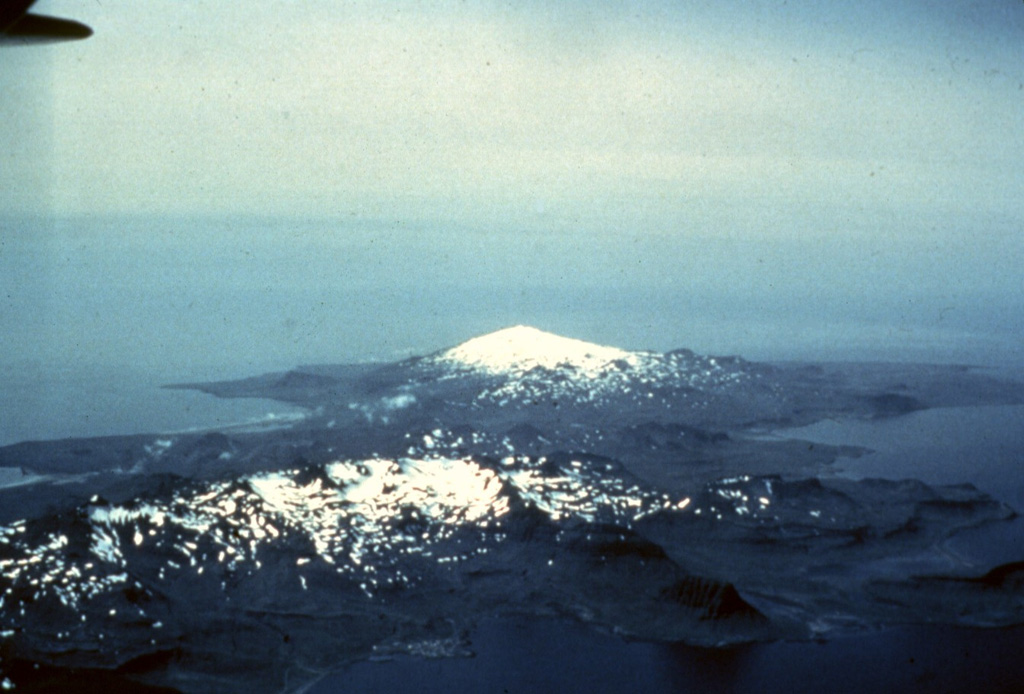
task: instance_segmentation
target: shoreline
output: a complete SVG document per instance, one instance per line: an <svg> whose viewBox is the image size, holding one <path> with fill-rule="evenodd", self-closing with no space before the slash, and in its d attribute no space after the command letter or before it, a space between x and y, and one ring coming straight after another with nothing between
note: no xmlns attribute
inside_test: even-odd
<svg viewBox="0 0 1024 694"><path fill-rule="evenodd" d="M1024 640L1024 627L985 629L931 625L893 627L820 641L778 642L745 645L719 649L630 641L565 619L517 617L498 617L484 621L471 632L468 641L473 657L436 659L405 655L386 661L360 662L328 675L305 691L309 694L338 694L355 691L368 694L399 691L412 685L423 694L457 691L504 694L535 691L592 692L646 691L650 694L689 692L733 692L794 693L892 691L980 691L1009 694L1024 690L1024 662L1019 656Z"/></svg>

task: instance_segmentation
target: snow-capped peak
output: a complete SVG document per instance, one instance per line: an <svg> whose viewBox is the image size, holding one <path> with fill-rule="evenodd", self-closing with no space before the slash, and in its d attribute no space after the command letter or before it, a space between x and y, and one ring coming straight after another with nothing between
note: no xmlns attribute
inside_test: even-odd
<svg viewBox="0 0 1024 694"><path fill-rule="evenodd" d="M742 370L724 367L713 358L684 353L660 353L649 351L629 351L559 336L527 326L515 326L484 335L428 357L422 364L440 370L432 375L439 380L457 379L465 375L481 375L489 378L475 399L480 403L491 403L501 406L516 403L533 406L540 402L596 406L611 397L631 398L646 407L659 403L670 406L659 393L667 388L683 388L688 392L696 389L725 387L744 378Z"/></svg>
<svg viewBox="0 0 1024 694"><path fill-rule="evenodd" d="M536 367L551 369L567 366L592 379L605 370L609 363L616 360L635 361L637 354L618 349L560 336L527 326L514 326L475 338L443 352L436 357L439 362L470 368L493 374L528 371Z"/></svg>

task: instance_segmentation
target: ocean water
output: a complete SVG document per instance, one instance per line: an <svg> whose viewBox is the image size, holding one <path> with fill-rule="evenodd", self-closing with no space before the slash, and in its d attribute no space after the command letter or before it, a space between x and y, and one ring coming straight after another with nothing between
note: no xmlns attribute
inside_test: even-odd
<svg viewBox="0 0 1024 694"><path fill-rule="evenodd" d="M985 692L989 694L1017 694L1024 685L1024 662L1019 656L1024 640L1024 629L978 630L947 627L905 627L844 637L826 642L783 642L716 649L628 641L572 622L549 619L530 620L512 617L490 620L470 635L470 657L443 659L402 656L389 661L361 663L327 677L307 691L311 694L383 694L411 690L426 694L458 691L479 694L524 694L528 692L611 694L628 691L673 694L729 693L796 694L887 692Z"/></svg>
<svg viewBox="0 0 1024 694"><path fill-rule="evenodd" d="M692 228L646 233L620 231L612 234L583 229L574 234L423 223L129 217L50 220L0 220L0 369L27 362L47 370L130 367L143 375L178 381L235 378L298 364L390 360L441 349L510 325L527 324L562 335L623 348L665 350L683 347L705 354L737 354L755 360L883 360L1023 364L1024 301L1018 277L1024 252L1017 229L1004 229L1005 243L987 254L946 249L956 256L944 275L935 271L944 254L896 235L887 249L827 237L780 238Z"/></svg>
<svg viewBox="0 0 1024 694"><path fill-rule="evenodd" d="M781 435L823 443L852 445L871 449L871 453L855 458L841 458L837 466L837 473L857 478L873 477L890 479L915 478L931 484L953 484L969 482L1003 502L1024 510L1024 405L939 408L910 413L896 418L862 421L824 420L808 426L784 430Z"/></svg>
<svg viewBox="0 0 1024 694"><path fill-rule="evenodd" d="M132 368L75 364L46 366L24 363L0 365L0 446L22 441L150 433L166 433L249 424L269 423L303 415L303 409L278 402L258 399L220 399L200 392L163 388L167 383L189 379Z"/></svg>
<svg viewBox="0 0 1024 694"><path fill-rule="evenodd" d="M783 435L829 444L847 444L870 449L871 453L855 458L839 458L834 474L855 478L918 479L930 484L971 484L1014 509L1019 514L1024 513L1024 405L1006 406L939 408L917 412L895 418L867 421L822 421L809 426L785 430ZM949 550L981 567L1024 560L1024 516L1019 515L1013 520L962 532L948 543Z"/></svg>

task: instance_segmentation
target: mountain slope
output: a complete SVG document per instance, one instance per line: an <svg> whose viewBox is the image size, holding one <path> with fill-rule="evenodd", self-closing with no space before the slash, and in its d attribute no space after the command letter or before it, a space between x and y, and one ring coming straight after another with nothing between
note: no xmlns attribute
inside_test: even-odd
<svg viewBox="0 0 1024 694"><path fill-rule="evenodd" d="M988 574L967 567L943 545L953 532L1011 518L1013 511L969 485L931 486L919 481L830 479L828 465L847 449L763 436L766 423L798 423L829 417L890 417L939 403L1021 402L1021 386L958 367L910 365L769 365L678 350L662 353L605 347L516 325L429 355L393 364L308 368L199 388L230 397L276 397L308 406L309 416L273 431L248 429L27 443L0 449L0 465L49 476L0 492L0 679L8 662L32 684L34 665L140 673L148 682L199 691L223 691L225 679L252 692L300 689L319 673L361 659L404 653L460 654L466 649L459 635L482 616L506 613L568 617L637 638L708 645L806 636L888 623L1017 624L1024 613L1015 568ZM966 611L932 609L947 591L965 595ZM959 577L986 575L980 584Z"/></svg>

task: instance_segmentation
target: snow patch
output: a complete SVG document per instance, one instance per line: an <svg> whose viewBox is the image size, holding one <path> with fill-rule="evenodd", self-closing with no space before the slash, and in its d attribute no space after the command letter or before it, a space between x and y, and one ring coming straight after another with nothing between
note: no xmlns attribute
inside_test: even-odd
<svg viewBox="0 0 1024 694"><path fill-rule="evenodd" d="M637 361L637 354L623 350L556 335L526 326L515 326L469 340L440 354L437 361L494 374L528 371L537 367L552 369L568 367L589 378L597 378L612 361L620 360L630 363Z"/></svg>

